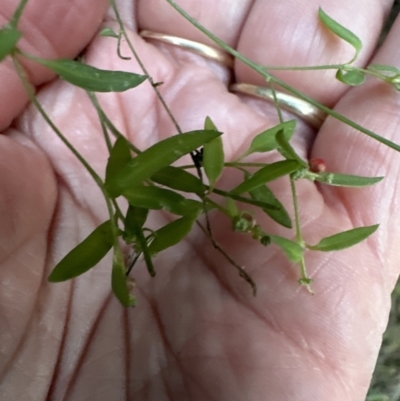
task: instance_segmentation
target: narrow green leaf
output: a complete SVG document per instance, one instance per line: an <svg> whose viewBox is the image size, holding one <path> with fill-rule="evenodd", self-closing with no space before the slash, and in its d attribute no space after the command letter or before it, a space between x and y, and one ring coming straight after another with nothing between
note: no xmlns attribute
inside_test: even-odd
<svg viewBox="0 0 400 401"><path fill-rule="evenodd" d="M115 33L115 31L108 27L103 28L99 34L99 36L110 37L117 38L117 39L119 38L118 34Z"/></svg>
<svg viewBox="0 0 400 401"><path fill-rule="evenodd" d="M147 219L149 210L147 209L137 207L129 206L126 216L125 221L125 228L129 227L130 224L134 224L139 227L142 228L145 223Z"/></svg>
<svg viewBox="0 0 400 401"><path fill-rule="evenodd" d="M203 167L206 175L209 181L210 190L212 191L212 189L219 178L221 174L224 167L224 153L222 139L220 136L210 141L203 146ZM212 121L210 117L206 117L204 129L207 130L213 130L218 132L218 130Z"/></svg>
<svg viewBox="0 0 400 401"><path fill-rule="evenodd" d="M201 182L201 180L192 174L180 168L171 166L167 166L158 171L151 176L151 181L152 180L160 184L176 190L185 192L194 193L199 195L203 195L207 187Z"/></svg>
<svg viewBox="0 0 400 401"><path fill-rule="evenodd" d="M279 124L267 130L262 132L255 137L254 138L249 148L245 153L246 156L252 153L257 152L267 152L275 149L278 147L278 143L276 141L276 133L282 130L287 141L290 140L295 130L296 124L296 120L290 120Z"/></svg>
<svg viewBox="0 0 400 401"><path fill-rule="evenodd" d="M360 72L361 71L353 70L347 71L343 69L339 69L336 74L336 79L337 79L341 82L347 85L354 86L358 86L364 83L366 78L364 73Z"/></svg>
<svg viewBox="0 0 400 401"><path fill-rule="evenodd" d="M136 244L135 245L139 246L144 258L148 271L151 276L155 276L156 273L153 264L151 256L149 252L147 241L144 235L142 226L141 225L141 221L142 221L141 217L136 214L136 215L129 219L129 227L127 227L128 231L135 239Z"/></svg>
<svg viewBox="0 0 400 401"><path fill-rule="evenodd" d="M130 205L127 212L125 219L125 223L123 237L127 243L131 243L136 241L136 237L137 227L142 228L146 221L148 214L149 210L144 208L136 207Z"/></svg>
<svg viewBox="0 0 400 401"><path fill-rule="evenodd" d="M128 141L124 137L120 136L116 141L111 151L106 168L106 177L105 181L106 183L114 179L116 175L132 158Z"/></svg>
<svg viewBox="0 0 400 401"><path fill-rule="evenodd" d="M352 59L350 63L356 59L362 47L362 43L360 39L356 35L346 28L334 20L330 17L320 8L319 9L318 14L321 21L329 30L348 43L353 46L356 51L354 58Z"/></svg>
<svg viewBox="0 0 400 401"><path fill-rule="evenodd" d="M324 173L319 173L315 180L326 184L334 186L353 187L360 187L369 186L377 183L381 181L384 177L368 177L351 175L335 173L331 173L323 172Z"/></svg>
<svg viewBox="0 0 400 401"><path fill-rule="evenodd" d="M287 228L292 228L292 222L290 217L288 213L284 207L281 203L275 196L271 190L266 185L262 185L248 192L251 197L256 200L262 201L275 206L276 210L269 208L263 208L264 212L275 221L281 225Z"/></svg>
<svg viewBox="0 0 400 401"><path fill-rule="evenodd" d="M185 237L189 234L194 223L196 221L197 215L188 215L180 218L168 224L156 231L154 239L149 246L149 251L151 255L156 254L166 249L175 245L181 241Z"/></svg>
<svg viewBox="0 0 400 401"><path fill-rule="evenodd" d="M286 255L291 261L296 263L300 261L302 259L304 252L303 248L298 244L295 242L283 237L274 235L270 235L271 242L276 244L277 245L284 251Z"/></svg>
<svg viewBox="0 0 400 401"><path fill-rule="evenodd" d="M303 160L295 151L286 138L283 130L279 130L276 135L276 142L277 142L279 146L278 150L286 159L291 160L295 160L301 165L305 168L308 168L308 163Z"/></svg>
<svg viewBox="0 0 400 401"><path fill-rule="evenodd" d="M233 218L238 216L239 214L239 210L236 204L232 198L228 197L226 199L226 203L227 211L229 212L229 216Z"/></svg>
<svg viewBox="0 0 400 401"><path fill-rule="evenodd" d="M11 27L10 25L5 25L0 31L0 61L4 59L7 56L11 54L22 35L21 32L16 29Z"/></svg>
<svg viewBox="0 0 400 401"><path fill-rule="evenodd" d="M400 82L395 82L393 81L392 83L397 91L400 91Z"/></svg>
<svg viewBox="0 0 400 401"><path fill-rule="evenodd" d="M364 240L376 231L379 225L374 225L370 226L361 227L342 232L322 239L317 245L313 246L306 245L308 248L312 250L327 252L332 251L348 248L357 244Z"/></svg>
<svg viewBox="0 0 400 401"><path fill-rule="evenodd" d="M227 192L214 188L213 193L217 194L222 196L231 198L239 202L250 204L261 208L268 208L272 209L277 210L277 207L273 205L266 202L261 201L250 198L236 194L231 192Z"/></svg>
<svg viewBox="0 0 400 401"><path fill-rule="evenodd" d="M124 190L123 195L127 199L130 205L137 207L148 209L169 211L171 213L179 215L190 215L199 213L203 207L203 203L193 200L184 198L183 196L173 191L167 189L151 186L139 186Z"/></svg>
<svg viewBox="0 0 400 401"><path fill-rule="evenodd" d="M231 193L238 194L250 191L266 183L274 180L285 175L287 175L301 168L301 165L297 161L291 160L278 161L280 162L273 163L261 168L257 171L247 180L246 180L231 191Z"/></svg>
<svg viewBox="0 0 400 401"><path fill-rule="evenodd" d="M184 155L189 153L202 146L211 140L221 135L221 133L214 131L209 131L199 130L173 136L159 142L155 144L131 160L117 175L114 179L106 184L107 189L111 195L117 197L126 189L142 184L142 182L148 179L161 169L168 166L180 158Z"/></svg>
<svg viewBox="0 0 400 401"><path fill-rule="evenodd" d="M112 71L99 69L82 63L81 62L67 59L47 60L36 58L34 60L49 68L66 81L74 85L89 91L98 92L122 92L137 86L147 79L147 76L123 71Z"/></svg>
<svg viewBox="0 0 400 401"><path fill-rule="evenodd" d="M393 66L378 64L372 64L367 67L368 70L374 71L385 74L386 75L390 77L400 74L400 70L397 68Z"/></svg>
<svg viewBox="0 0 400 401"><path fill-rule="evenodd" d="M54 282L61 282L78 276L84 273L99 263L109 251L114 243L113 238L110 219L99 226L85 239L65 256L55 267L49 276L47 281Z"/></svg>
<svg viewBox="0 0 400 401"><path fill-rule="evenodd" d="M136 305L136 298L130 293L129 286L129 279L126 275L126 269L123 256L119 248L114 250L112 273L112 289L114 294L124 307L132 307Z"/></svg>

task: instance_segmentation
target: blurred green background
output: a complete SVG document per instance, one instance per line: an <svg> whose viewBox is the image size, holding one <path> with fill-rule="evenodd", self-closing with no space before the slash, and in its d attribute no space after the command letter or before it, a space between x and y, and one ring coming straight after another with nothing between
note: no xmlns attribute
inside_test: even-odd
<svg viewBox="0 0 400 401"><path fill-rule="evenodd" d="M383 337L382 345L373 377L371 385L367 396L366 401L400 401L400 283L399 281L392 294L392 306L390 314L389 323L386 331ZM382 42L390 29L400 10L400 0L395 0L392 10L382 34L381 41Z"/></svg>
<svg viewBox="0 0 400 401"><path fill-rule="evenodd" d="M398 283L392 295L392 305L388 327L384 335L382 345L375 370L370 389L367 396L367 401L400 401L400 283Z"/></svg>

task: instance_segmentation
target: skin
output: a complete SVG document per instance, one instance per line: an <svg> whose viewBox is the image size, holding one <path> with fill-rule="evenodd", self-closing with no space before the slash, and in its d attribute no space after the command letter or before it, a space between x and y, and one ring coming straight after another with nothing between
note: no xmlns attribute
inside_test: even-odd
<svg viewBox="0 0 400 401"><path fill-rule="evenodd" d="M258 283L258 296L253 299L248 286L212 247L198 228L176 247L159 255L156 260L157 277L151 280L142 263L134 267L138 307L125 311L110 292L110 256L77 280L51 285L45 280L56 263L108 216L103 198L88 174L29 104L9 59L0 64L0 216L0 395L2 400L173 400L292 400L364 401L390 308L390 295L399 273L400 216L396 209L400 188L397 184L400 155L328 117L318 134L299 120L293 143L303 156L323 158L328 170L369 176L386 175L382 184L361 190L319 186L307 181L297 183L304 239L314 245L322 237L355 227L380 223L380 230L362 244L339 253L307 253L307 267L314 280L314 297L296 283L300 272L275 246L265 248L244 235L231 233L229 220L210 213L215 236L225 249ZM265 65L310 65L332 63L352 58L352 48L331 35L317 20L318 6L362 38L363 49L357 63L364 66L372 62L400 66L400 21L396 22L382 47L374 51L382 25L392 5L390 1L365 0L361 4L340 0L236 1L182 0L178 3L209 29L250 58ZM137 30L151 29L202 42L210 43L162 0L120 1L120 8L132 42L156 82L164 82L160 89L183 131L200 129L208 114L222 132L228 161L245 150L254 136L277 122L276 113L270 103L228 93L227 80L263 84L263 80L238 62L232 71L177 48L139 39ZM118 59L115 39L95 36L102 25L118 28L105 0L72 0L67 4L46 0L30 0L21 21L21 49L46 58L73 57L82 52L86 62L96 67L141 72L135 62ZM350 89L333 79L333 71L320 72L276 72L277 76L362 125L398 143L400 95L386 85L370 78L363 86ZM107 152L96 115L85 93L55 78L50 72L34 64L25 64L44 109L100 176L104 176ZM123 94L105 94L97 96L108 115L126 136L141 149L177 133L147 83ZM290 210L291 200L287 178L272 184L274 192ZM294 238L294 232L276 226L265 215L254 215L267 231ZM7 22L16 6L16 0L0 0L0 23ZM229 171L221 180L221 187L232 188L241 177ZM149 222L156 227L166 223L168 216L158 214ZM276 155L254 155L254 160L275 161ZM130 54L124 44L121 53Z"/></svg>

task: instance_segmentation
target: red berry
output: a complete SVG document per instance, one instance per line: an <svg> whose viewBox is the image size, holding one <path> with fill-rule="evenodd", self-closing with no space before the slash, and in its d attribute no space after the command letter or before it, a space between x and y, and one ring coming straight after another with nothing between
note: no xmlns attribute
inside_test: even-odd
<svg viewBox="0 0 400 401"><path fill-rule="evenodd" d="M319 158L313 158L309 160L309 163L310 171L314 173L320 173L325 171L326 170L326 166L324 160Z"/></svg>

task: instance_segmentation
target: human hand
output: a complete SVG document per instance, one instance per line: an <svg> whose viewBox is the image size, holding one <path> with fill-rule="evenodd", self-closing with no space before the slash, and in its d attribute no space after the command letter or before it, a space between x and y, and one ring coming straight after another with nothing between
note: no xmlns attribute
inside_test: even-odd
<svg viewBox="0 0 400 401"><path fill-rule="evenodd" d="M176 247L159 255L156 261L157 276L152 279L141 265L134 268L139 306L125 311L110 292L110 258L74 281L53 285L45 281L54 264L107 217L104 202L92 179L31 106L25 109L26 97L8 61L0 64L0 130L0 208L2 220L0 227L0 345L0 392L2 400L82 400L90 397L100 400L333 400L364 400L390 307L390 293L399 274L397 244L400 234L396 207L399 158L395 152L328 117L316 138L313 130L300 120L294 141L301 154L323 158L330 171L372 176L386 175L384 182L366 189L347 189L317 186L305 180L297 182L304 238L315 244L321 237L362 225L380 223L379 232L357 247L331 254L311 253L306 258L313 281L314 298L295 282L299 272L272 246L265 248L238 234L231 234L228 220L210 213L215 235L230 255L244 264L258 285L258 297L252 298L246 284L214 249L198 229ZM316 65L350 59L352 49L325 31L317 19L318 5L362 38L364 47L358 62L364 65L372 62L398 65L398 22L382 47L374 54L382 23L391 6L390 2L365 1L361 11L355 2L294 2L179 1L184 9L224 40L250 58L265 65ZM160 89L184 131L201 128L207 114L222 132L227 159L240 155L254 135L277 122L275 109L267 102L228 93L229 70L177 48L155 42L147 43L138 37L136 29L149 29L210 44L163 0L121 1L120 10L135 46L156 82L164 82ZM100 68L140 71L136 64L117 58L114 39L94 36L102 20L117 29L111 13L106 13L107 1L50 2L46 0L30 0L20 24L27 41L20 43L23 49L46 58L74 57L84 48L85 61ZM276 72L291 85L391 140L397 141L399 95L391 88L374 80L351 90L332 78L333 72ZM39 99L57 125L100 175L104 175L107 152L97 118L84 91L53 78L42 68L30 63L27 68L32 82L37 86ZM144 148L177 132L158 103L150 86L146 83L130 91L99 96L102 105L117 126L140 148ZM232 80L263 85L262 79L237 62ZM291 204L288 183L283 179L273 185L274 193L286 204ZM11 16L17 2L10 0L0 0L4 22ZM291 235L265 218L262 222L270 231ZM222 184L232 188L237 176L226 174Z"/></svg>

